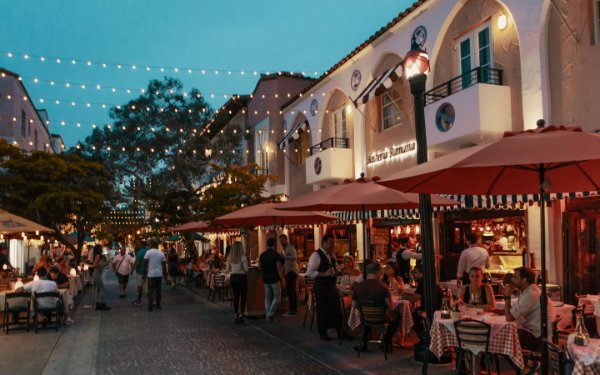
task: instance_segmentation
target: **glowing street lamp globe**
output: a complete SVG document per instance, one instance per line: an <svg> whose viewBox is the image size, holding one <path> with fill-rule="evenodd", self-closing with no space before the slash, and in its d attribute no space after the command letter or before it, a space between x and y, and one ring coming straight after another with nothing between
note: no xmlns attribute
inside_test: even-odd
<svg viewBox="0 0 600 375"><path fill-rule="evenodd" d="M427 75L430 71L429 57L427 53L417 47L413 46L413 47L406 55L404 59L404 68L406 76L409 80L414 77L421 75Z"/></svg>

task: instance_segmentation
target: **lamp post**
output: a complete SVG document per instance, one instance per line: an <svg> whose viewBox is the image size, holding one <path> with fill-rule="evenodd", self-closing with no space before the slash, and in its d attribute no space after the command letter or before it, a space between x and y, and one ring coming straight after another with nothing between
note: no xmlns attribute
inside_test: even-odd
<svg viewBox="0 0 600 375"><path fill-rule="evenodd" d="M414 99L415 124L417 151L417 163L420 164L427 162L427 144L424 111L424 97L427 75L430 71L429 62L429 58L426 52L422 50L414 42L411 49L406 55L404 61L404 68ZM435 259L433 245L432 211L431 202L430 194L419 194L419 205L421 232L422 248L422 254L424 293L424 304L428 319L432 321L435 308L436 279L435 272Z"/></svg>

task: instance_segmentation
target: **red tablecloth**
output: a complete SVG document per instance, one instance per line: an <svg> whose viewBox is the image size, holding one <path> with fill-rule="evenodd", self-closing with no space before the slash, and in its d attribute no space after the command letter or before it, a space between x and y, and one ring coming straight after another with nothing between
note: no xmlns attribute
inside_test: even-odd
<svg viewBox="0 0 600 375"><path fill-rule="evenodd" d="M574 368L572 375L600 375L600 339L590 339L590 344L586 347L574 345L574 343L569 340L568 349L571 356L575 361Z"/></svg>
<svg viewBox="0 0 600 375"><path fill-rule="evenodd" d="M524 361L521 348L516 324L513 322L507 322L504 316L487 316L484 321L492 326L492 331L490 335L489 352L508 356L518 368L524 368ZM441 319L439 310L435 314L430 333L431 337L430 351L439 358L443 355L444 348L459 346L454 328L452 319Z"/></svg>

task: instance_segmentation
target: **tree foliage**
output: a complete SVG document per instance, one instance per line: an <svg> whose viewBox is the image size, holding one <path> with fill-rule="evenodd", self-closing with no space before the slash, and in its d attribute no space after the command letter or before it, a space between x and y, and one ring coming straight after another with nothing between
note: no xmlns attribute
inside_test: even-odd
<svg viewBox="0 0 600 375"><path fill-rule="evenodd" d="M210 159L205 150L211 149L210 134L202 131L214 113L198 89L184 92L182 83L176 79L165 77L162 81L152 80L143 94L124 105L111 109L110 116L114 121L113 125L95 130L76 151L89 159L102 161L114 177L117 190L128 201L143 201L154 218L168 221L166 225L187 220L192 216L192 202L197 199L197 191L206 181L205 173Z"/></svg>
<svg viewBox="0 0 600 375"><path fill-rule="evenodd" d="M40 223L53 229L56 238L79 254L86 237L103 217L102 212L106 202L110 200L112 193L112 184L108 173L102 164L85 160L75 155L57 155L44 152L34 152L30 155L25 154L15 147L8 144L4 140L0 140L0 205L7 210ZM78 233L76 247L72 246L66 239L67 234L75 231Z"/></svg>
<svg viewBox="0 0 600 375"><path fill-rule="evenodd" d="M202 191L199 205L199 209L202 213L202 219L207 220L211 220L217 217L247 206L257 204L266 200L264 196L265 188L265 184L271 177L263 175L257 175L253 172L256 168L256 165L249 165L241 166L231 164L225 167L216 165L212 165L217 177L214 183L209 185Z"/></svg>

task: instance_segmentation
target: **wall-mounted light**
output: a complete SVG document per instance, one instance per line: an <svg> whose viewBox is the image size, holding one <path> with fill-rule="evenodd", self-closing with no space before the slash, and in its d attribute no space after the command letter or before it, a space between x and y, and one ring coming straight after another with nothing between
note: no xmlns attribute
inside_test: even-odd
<svg viewBox="0 0 600 375"><path fill-rule="evenodd" d="M507 26L508 21L507 20L507 16L504 14L500 14L497 20L497 26L499 30L504 30Z"/></svg>

